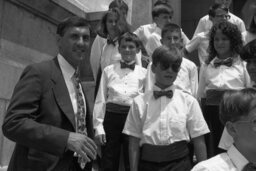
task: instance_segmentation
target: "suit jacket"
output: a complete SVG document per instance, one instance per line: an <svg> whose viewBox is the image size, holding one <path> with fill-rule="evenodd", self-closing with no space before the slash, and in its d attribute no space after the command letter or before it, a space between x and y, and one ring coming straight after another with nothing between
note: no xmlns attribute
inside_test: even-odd
<svg viewBox="0 0 256 171"><path fill-rule="evenodd" d="M4 121L2 128L5 136L16 143L14 151L9 164L8 170L23 171L34 171L63 170L67 170L76 162L73 158L73 152L66 149L69 132L75 132L75 120L74 113L70 98L57 58L55 59L36 64L31 65L25 68L14 90ZM87 104L86 122L87 126L88 136L92 138L93 137L92 116ZM87 99L86 94L84 94L86 100Z"/></svg>

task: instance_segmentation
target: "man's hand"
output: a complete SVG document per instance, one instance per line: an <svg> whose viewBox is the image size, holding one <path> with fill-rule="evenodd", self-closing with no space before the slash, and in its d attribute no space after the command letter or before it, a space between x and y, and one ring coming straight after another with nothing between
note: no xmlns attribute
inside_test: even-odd
<svg viewBox="0 0 256 171"><path fill-rule="evenodd" d="M86 136L82 134L71 132L70 132L67 143L67 148L70 150L75 152L80 155L88 162L92 161L90 160L92 159L96 159L97 151L96 152L97 147L93 140Z"/></svg>
<svg viewBox="0 0 256 171"><path fill-rule="evenodd" d="M105 134L99 134L101 135L97 135L95 138L95 140L98 144L99 142L99 145L105 145L106 141L106 137Z"/></svg>

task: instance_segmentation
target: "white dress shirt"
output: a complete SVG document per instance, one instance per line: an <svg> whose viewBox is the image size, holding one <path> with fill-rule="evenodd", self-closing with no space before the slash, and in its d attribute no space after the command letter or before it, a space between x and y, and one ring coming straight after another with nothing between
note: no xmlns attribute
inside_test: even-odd
<svg viewBox="0 0 256 171"><path fill-rule="evenodd" d="M93 113L93 119L94 127L96 131L96 135L105 134L103 127L103 123L105 115L106 105L109 102L117 104L127 106L131 106L133 98L137 96L138 94L143 93L144 89L146 73L146 69L138 65L135 65L135 69L133 70L126 68L121 70L120 63L116 63L106 67L103 71L99 88L97 96L95 102Z"/></svg>
<svg viewBox="0 0 256 171"><path fill-rule="evenodd" d="M235 146L232 145L226 153L222 153L211 158L207 160L201 162L196 165L191 171L242 171L243 167L248 164L248 160L237 150Z"/></svg>
<svg viewBox="0 0 256 171"><path fill-rule="evenodd" d="M202 68L202 72L200 72L199 82L198 93L198 98L202 98L206 97L206 91L210 89L233 89L237 90L252 86L251 85L251 81L248 73L246 67L246 62L242 61L239 56L233 58L233 63L231 67L229 67L224 65L218 66L220 67L215 68L214 63L214 61L218 58L216 57L211 61L209 65L204 64L201 68Z"/></svg>
<svg viewBox="0 0 256 171"><path fill-rule="evenodd" d="M144 94L137 96L134 100L128 115L123 131L125 134L136 137L141 139L141 145L145 143L156 145L168 145L180 141L190 141L190 138L194 138L205 134L209 132L208 126L207 125L202 114L200 107L196 99L190 95L181 91L174 86L172 86L164 90L173 90L173 97L169 98L165 96L155 99L153 95L153 91L149 91ZM154 90L158 91L161 89L155 86L154 85Z"/></svg>
<svg viewBox="0 0 256 171"><path fill-rule="evenodd" d="M199 33L209 31L211 28L213 24L211 20L209 19L209 15L206 15L199 20L199 21L196 29L193 36L194 37ZM237 25L237 26L241 33L245 31L246 31L245 25L242 19L241 19L235 15L229 12L228 14L230 15L230 19L228 21L236 25Z"/></svg>
<svg viewBox="0 0 256 171"><path fill-rule="evenodd" d="M72 105L74 113L76 114L77 112L77 101L75 89L74 82L73 84L72 78L75 72L75 70L64 58L61 54L58 54L57 57L62 73L68 90ZM83 94L84 105L85 104L85 99ZM80 88L82 88L81 85L82 84L79 84ZM85 106L85 112L86 110L86 104ZM86 115L86 112L85 113Z"/></svg>
<svg viewBox="0 0 256 171"><path fill-rule="evenodd" d="M190 53L197 49L198 51L198 57L200 62L200 66L204 64L207 59L209 55L208 51L209 41L209 31L205 32L198 33L196 36L195 35L192 39L187 45L186 43L185 49Z"/></svg>
<svg viewBox="0 0 256 171"><path fill-rule="evenodd" d="M198 85L198 71L196 65L191 61L183 57L181 65L180 70L175 81L174 80L174 85L176 85L176 87L190 94L195 97L197 97ZM151 69L152 63L153 62L149 63L147 70L146 83L145 87L145 91L149 91L152 90L155 83L155 76Z"/></svg>
<svg viewBox="0 0 256 171"><path fill-rule="evenodd" d="M91 66L93 74L94 80L96 80L98 72L99 67L101 67L102 72L103 71L105 67L118 62L121 60L121 55L118 50L118 41L115 42L115 46L114 46L111 44L107 44L107 39L99 36L100 35L97 35L93 43L91 48L90 61ZM135 59L137 64L140 65L141 65L141 53L138 53Z"/></svg>

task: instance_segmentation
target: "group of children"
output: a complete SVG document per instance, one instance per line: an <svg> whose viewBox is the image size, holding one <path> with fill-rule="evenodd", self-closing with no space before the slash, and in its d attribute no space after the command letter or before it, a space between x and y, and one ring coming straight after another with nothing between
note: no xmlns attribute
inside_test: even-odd
<svg viewBox="0 0 256 171"><path fill-rule="evenodd" d="M221 160L227 161L230 153L238 154L245 159L238 167L243 167L249 162L256 164L256 150L252 142L246 142L251 135L256 140L254 109L256 105L255 98L256 90L250 89L240 90L252 86L250 75L252 80L256 79L256 57L252 47L256 42L249 43L250 48L244 48L242 52L243 40L241 32L237 26L227 21L231 18L228 8L219 3L212 6L209 11L212 23L211 29L198 34L189 42L179 26L170 22L173 12L171 7L159 0L152 9L153 24L141 26L133 34L129 29L129 25L124 22L125 9L121 14L120 10L125 4L113 4L102 20L100 29L92 46L91 63L97 88L93 116L95 132L95 140L102 147L101 166L102 170L118 171L119 167L120 152L122 146L125 170L160 171L187 171L192 169L194 160L193 155L198 163L222 152L218 147L222 132L225 126L227 136L235 142L233 146L231 141L227 152L207 161L198 164L193 170L211 170ZM186 54L197 48L204 51L200 59L200 65L199 84L197 68L193 62L185 58ZM143 45L150 56L147 70L141 66L141 54L140 50ZM250 127L253 131L248 131L243 136L243 127L236 128L240 123ZM191 141L193 149L188 145ZM221 120L219 120L219 108ZM228 163L224 166L228 169ZM154 46L149 46L150 42ZM241 57L248 62L243 61Z"/></svg>

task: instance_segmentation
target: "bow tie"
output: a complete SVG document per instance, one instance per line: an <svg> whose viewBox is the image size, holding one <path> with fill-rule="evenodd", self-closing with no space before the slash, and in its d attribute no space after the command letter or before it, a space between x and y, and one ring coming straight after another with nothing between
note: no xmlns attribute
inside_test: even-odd
<svg viewBox="0 0 256 171"><path fill-rule="evenodd" d="M117 41L110 38L107 38L107 44L110 45L112 44L114 47L116 43L115 42Z"/></svg>
<svg viewBox="0 0 256 171"><path fill-rule="evenodd" d="M246 165L245 166L242 170L243 171L256 171L256 165L252 163L249 163Z"/></svg>
<svg viewBox="0 0 256 171"><path fill-rule="evenodd" d="M121 66L121 69L126 68L133 70L134 70L135 66L135 62L131 64L128 64L124 62L120 62Z"/></svg>
<svg viewBox="0 0 256 171"><path fill-rule="evenodd" d="M214 61L214 65L216 68L220 66L221 65L225 65L229 67L231 67L233 62L233 59L231 58L226 58L228 59L220 60L222 59L217 59Z"/></svg>
<svg viewBox="0 0 256 171"><path fill-rule="evenodd" d="M169 91L153 91L153 96L154 94L155 99L157 99L162 96L165 96L169 98L172 98L173 94L173 91L171 90L167 90Z"/></svg>

